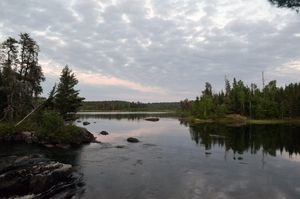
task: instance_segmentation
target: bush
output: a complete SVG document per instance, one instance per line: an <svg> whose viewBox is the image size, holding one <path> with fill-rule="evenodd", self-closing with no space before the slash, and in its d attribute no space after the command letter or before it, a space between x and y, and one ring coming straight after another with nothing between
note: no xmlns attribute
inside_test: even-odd
<svg viewBox="0 0 300 199"><path fill-rule="evenodd" d="M55 136L56 132L61 128L64 126L64 122L63 118L56 112L49 111L41 113L41 116L39 120L37 120L38 132L38 136L42 136L46 138L49 137Z"/></svg>
<svg viewBox="0 0 300 199"><path fill-rule="evenodd" d="M4 136L6 135L13 134L17 131L16 130L13 124L9 123L0 123L0 136Z"/></svg>
<svg viewBox="0 0 300 199"><path fill-rule="evenodd" d="M57 130L56 135L57 135L55 139L59 142L62 143L69 143L76 142L76 139L80 138L83 132L81 128L74 125L67 125L62 127Z"/></svg>

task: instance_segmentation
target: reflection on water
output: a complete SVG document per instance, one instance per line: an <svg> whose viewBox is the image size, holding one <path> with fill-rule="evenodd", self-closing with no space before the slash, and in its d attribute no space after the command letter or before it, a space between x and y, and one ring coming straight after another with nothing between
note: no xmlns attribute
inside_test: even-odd
<svg viewBox="0 0 300 199"><path fill-rule="evenodd" d="M202 125L194 126L190 127L190 131L191 137L197 144L203 145L206 149L210 149L216 145L221 146L225 151L231 150L235 153L241 154L245 152L250 152L255 155L257 152L262 150L270 155L275 156L278 151L282 153L287 151L289 155L298 155L300 152L300 127L295 126L281 125L255 125L239 127L231 127L219 125L209 125Z"/></svg>
<svg viewBox="0 0 300 199"><path fill-rule="evenodd" d="M169 117L175 117L175 115L174 113L164 112L80 112L76 114L78 115L80 119L107 119L112 120L110 119L119 120L139 120L143 119L147 117L159 117L163 116L164 118Z"/></svg>
<svg viewBox="0 0 300 199"><path fill-rule="evenodd" d="M82 198L163 198L178 199L185 198L189 199L198 198L241 198L245 199L260 198L300 198L300 172L299 168L300 128L293 126L258 126L228 127L216 125L208 125L190 126L169 115L139 113L107 114L88 114L80 115L75 124L81 126L83 121L87 121L91 124L85 127L95 135L98 140L106 144L90 144L76 150L68 150L48 149L31 146L0 146L0 154L19 152L29 153L33 152L43 153L52 159L77 165L79 172L83 174L83 178L85 185L85 192ZM136 137L141 140L140 144L127 143L126 138L131 137ZM157 116L161 119L157 122L150 122L142 119L149 116ZM109 135L105 136L98 133L103 130L108 131Z"/></svg>

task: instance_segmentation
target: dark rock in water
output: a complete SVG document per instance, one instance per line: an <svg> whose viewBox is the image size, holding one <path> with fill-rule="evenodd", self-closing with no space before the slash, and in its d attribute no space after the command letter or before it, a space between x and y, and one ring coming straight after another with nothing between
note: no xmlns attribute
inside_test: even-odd
<svg viewBox="0 0 300 199"><path fill-rule="evenodd" d="M39 198L49 198L53 197L58 194L61 196L66 195L74 196L76 192L74 190L79 182L81 180L73 175L73 170L72 165L55 162L37 155L20 156L13 156L1 157L0 164L0 198L8 198L10 197L30 195L34 194L34 197Z"/></svg>
<svg viewBox="0 0 300 199"><path fill-rule="evenodd" d="M82 125L86 125L85 126L90 124L91 123L86 121L82 123L84 124Z"/></svg>
<svg viewBox="0 0 300 199"><path fill-rule="evenodd" d="M81 120L76 121L79 123L81 123Z"/></svg>
<svg viewBox="0 0 300 199"><path fill-rule="evenodd" d="M115 148L122 149L127 147L123 145L117 145Z"/></svg>
<svg viewBox="0 0 300 199"><path fill-rule="evenodd" d="M136 138L130 137L126 140L129 142L134 143L138 143L140 141Z"/></svg>
<svg viewBox="0 0 300 199"><path fill-rule="evenodd" d="M148 117L143 120L149 121L153 121L154 122L159 121L159 118L157 117Z"/></svg>
<svg viewBox="0 0 300 199"><path fill-rule="evenodd" d="M110 134L106 131L101 131L100 134L103 135L107 135Z"/></svg>
<svg viewBox="0 0 300 199"><path fill-rule="evenodd" d="M243 160L243 158L242 157L238 157L238 160Z"/></svg>

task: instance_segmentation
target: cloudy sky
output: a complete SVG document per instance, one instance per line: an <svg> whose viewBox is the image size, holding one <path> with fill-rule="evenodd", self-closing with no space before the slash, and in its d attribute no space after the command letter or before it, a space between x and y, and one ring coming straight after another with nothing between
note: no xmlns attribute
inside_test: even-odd
<svg viewBox="0 0 300 199"><path fill-rule="evenodd" d="M58 77L63 66L67 64L72 68L80 82L78 87L81 91L81 95L90 100L112 100L119 99L123 100L148 102L161 101L176 101L186 98L192 99L201 92L206 81L210 82L216 92L223 88L225 75L230 79L236 77L243 80L247 83L254 82L261 86L261 72L265 70L265 77L266 81L277 79L279 85L300 81L300 15L292 10L275 8L266 0L111 0L0 0L0 37L1 41L10 36L16 37L21 32L28 32L41 45L40 61L47 79L44 85L44 96L48 93L54 82L58 81Z"/></svg>

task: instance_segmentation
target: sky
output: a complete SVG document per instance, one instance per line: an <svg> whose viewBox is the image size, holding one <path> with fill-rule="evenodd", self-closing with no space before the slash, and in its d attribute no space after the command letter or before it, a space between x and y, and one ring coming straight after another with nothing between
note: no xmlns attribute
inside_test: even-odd
<svg viewBox="0 0 300 199"><path fill-rule="evenodd" d="M39 60L46 78L43 84L44 93L46 97L54 83L59 81L59 76L62 69L67 63L79 80L78 88L82 96L89 100L121 100L146 102L177 101L187 98L192 99L201 94L206 82L211 82L214 92L218 92L224 88L224 78L231 80L235 77L243 80L247 85L253 82L260 86L262 85L262 72L263 70L266 82L276 79L279 86L283 86L291 82L300 82L300 14L293 10L273 6L266 0L109 0L0 0L0 42L11 36L17 38L20 32L28 32L40 47Z"/></svg>

